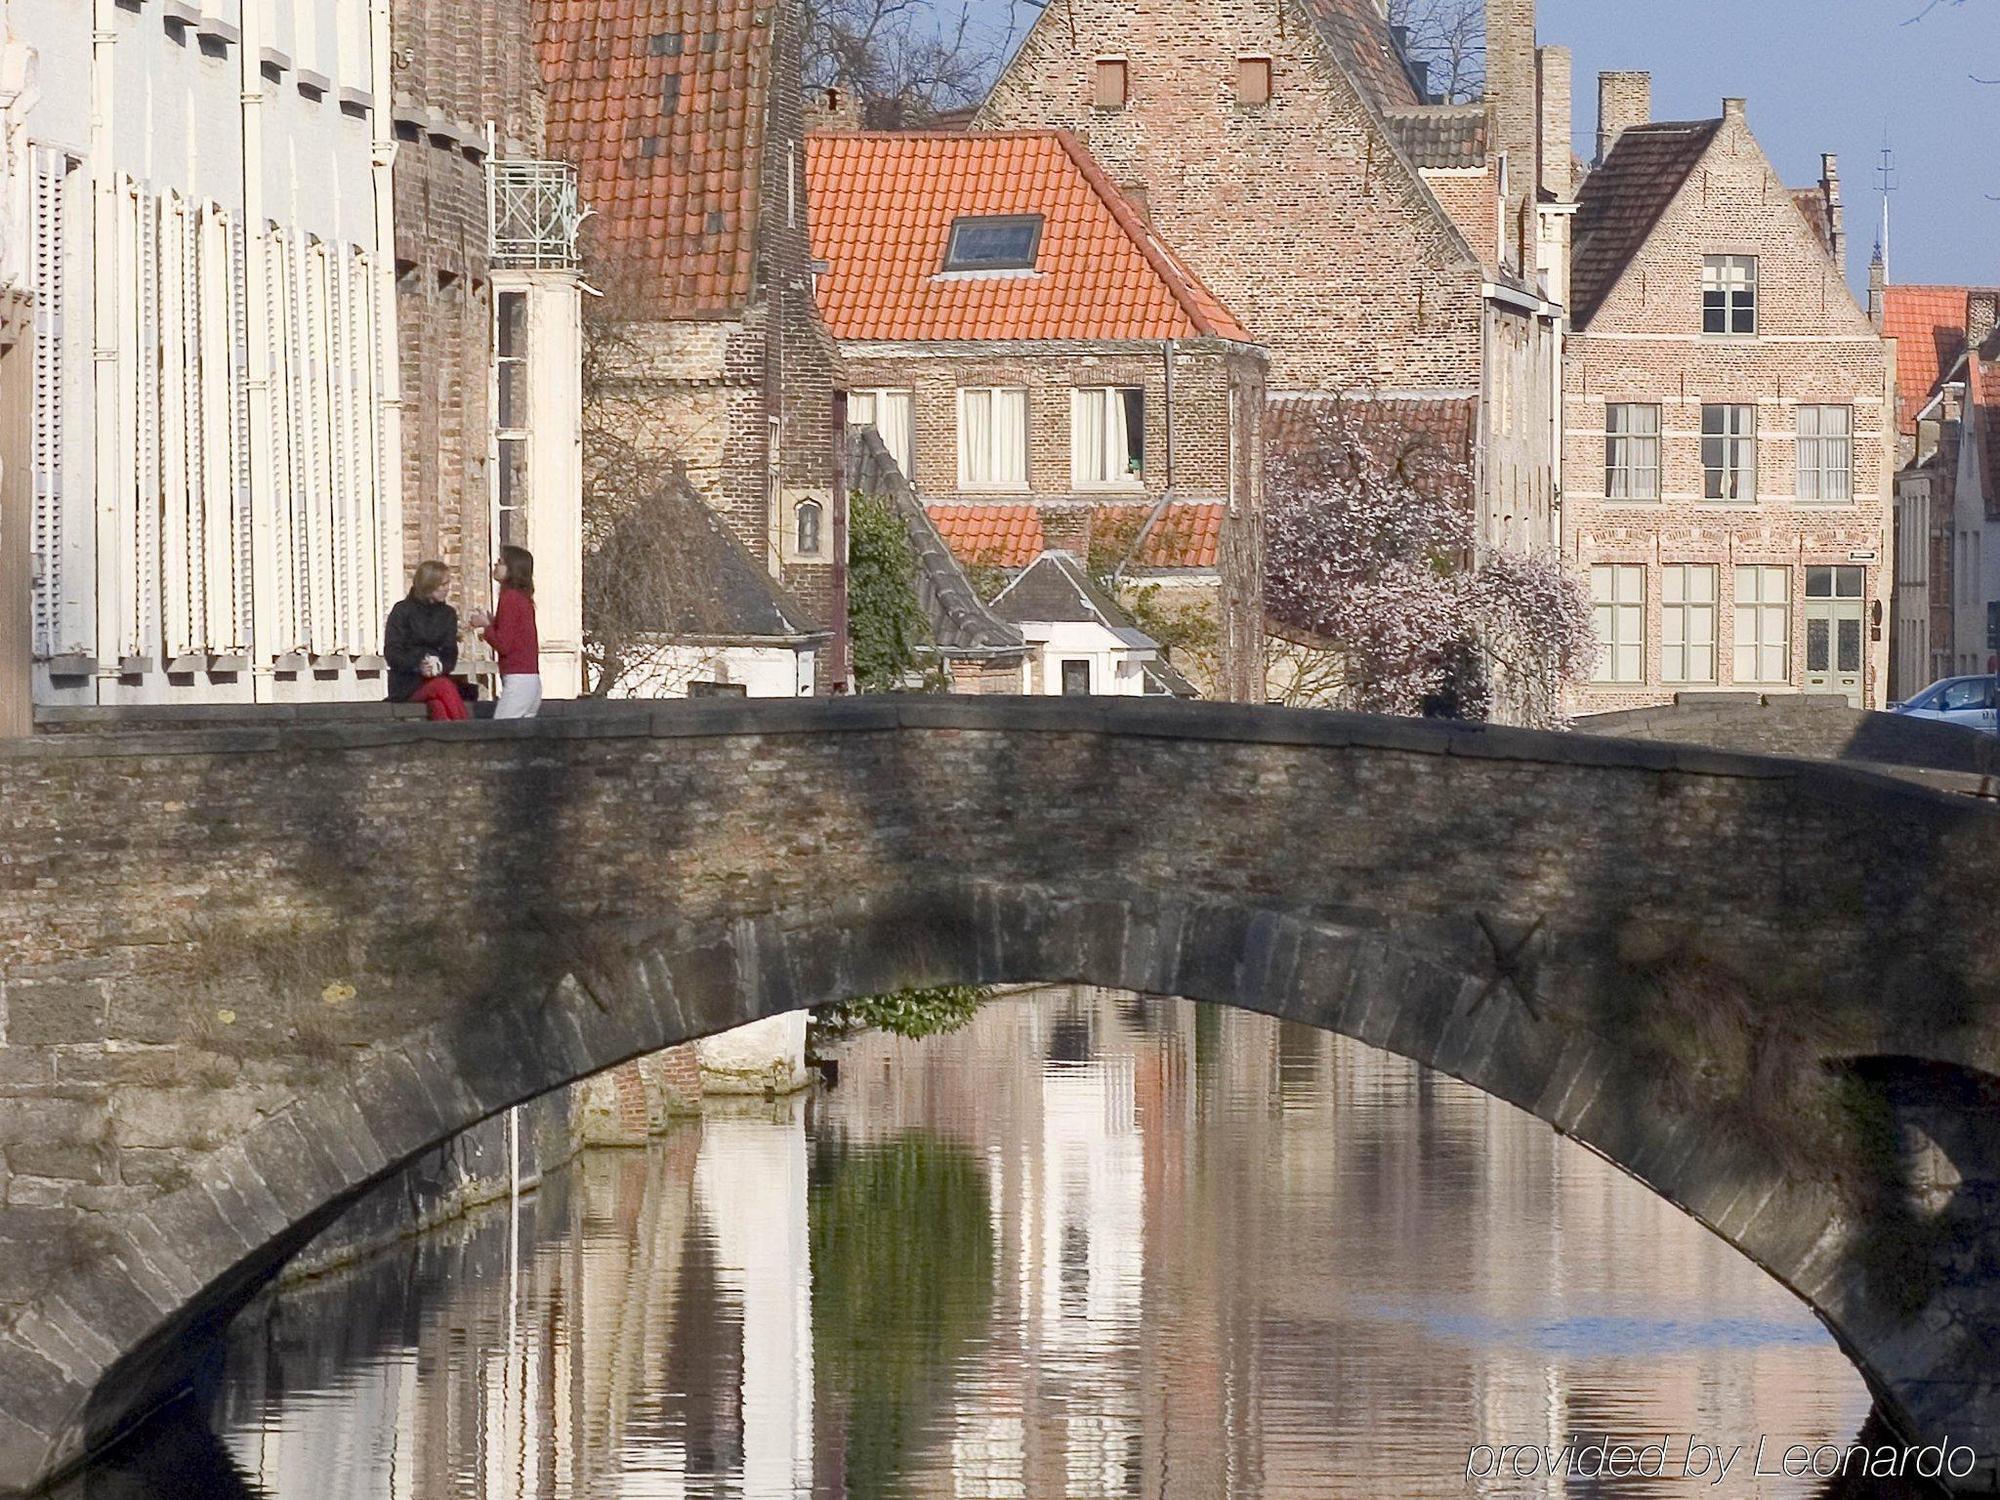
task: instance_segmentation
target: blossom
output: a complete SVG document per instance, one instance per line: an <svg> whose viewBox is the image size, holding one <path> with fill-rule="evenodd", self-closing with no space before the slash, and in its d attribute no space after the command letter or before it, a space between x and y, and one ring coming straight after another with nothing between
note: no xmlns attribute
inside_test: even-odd
<svg viewBox="0 0 2000 1500"><path fill-rule="evenodd" d="M1294 662L1293 683L1316 683L1294 699L1365 711L1402 714L1439 711L1542 725L1561 723L1564 692L1593 667L1596 649L1588 601L1576 578L1554 557L1487 545L1478 537L1469 501L1473 486L1470 470L1434 444L1410 443L1386 454L1378 434L1358 432L1335 404L1320 415L1310 441L1272 460L1266 496L1266 611L1290 652L1320 654L1322 671L1307 673Z"/></svg>

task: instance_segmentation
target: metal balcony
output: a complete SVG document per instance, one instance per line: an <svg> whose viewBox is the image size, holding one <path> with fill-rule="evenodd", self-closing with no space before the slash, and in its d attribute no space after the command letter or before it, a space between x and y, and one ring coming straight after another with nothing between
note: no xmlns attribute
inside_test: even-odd
<svg viewBox="0 0 2000 1500"><path fill-rule="evenodd" d="M489 245L490 262L495 269L575 269L578 265L578 227L585 213L579 203L575 170L567 163L558 161L489 159L487 172Z"/></svg>

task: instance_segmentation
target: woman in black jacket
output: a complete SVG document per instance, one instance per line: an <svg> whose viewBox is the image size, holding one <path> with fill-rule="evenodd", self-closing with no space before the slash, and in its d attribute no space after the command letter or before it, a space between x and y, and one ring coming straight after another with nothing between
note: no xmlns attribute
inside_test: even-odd
<svg viewBox="0 0 2000 1500"><path fill-rule="evenodd" d="M457 611L444 600L449 586L449 569L440 561L424 561L415 569L409 594L391 607L386 626L384 655L389 665L388 700L426 703L432 721L459 721L471 717L463 698L450 676L459 655Z"/></svg>

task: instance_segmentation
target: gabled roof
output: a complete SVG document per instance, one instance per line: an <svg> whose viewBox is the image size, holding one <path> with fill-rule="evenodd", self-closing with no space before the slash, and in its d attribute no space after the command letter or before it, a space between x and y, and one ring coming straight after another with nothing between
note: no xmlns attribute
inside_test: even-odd
<svg viewBox="0 0 2000 1500"><path fill-rule="evenodd" d="M807 137L807 173L812 255L829 267L816 279L821 316L835 338L847 340L1151 340L1208 336L1249 343L1252 337L1188 267L1150 231L1077 140L1064 130L947 132L827 132ZM1033 271L946 272L944 266L953 221L959 217L1038 215L1044 220Z"/></svg>
<svg viewBox="0 0 2000 1500"><path fill-rule="evenodd" d="M1833 249L1833 224L1825 191L1820 187L1789 188L1790 195L1825 250L1831 255Z"/></svg>
<svg viewBox="0 0 2000 1500"><path fill-rule="evenodd" d="M741 309L753 296L760 185L774 47L774 9L753 0L532 0L547 106L547 148L578 167L580 198L594 212L586 227L599 263L624 282L616 292L634 311L672 319L724 314Z"/></svg>
<svg viewBox="0 0 2000 1500"><path fill-rule="evenodd" d="M928 506L928 515L955 556L966 566L1017 568L1028 566L1047 549L1041 507L1031 503L941 503ZM1219 502L1174 502L1154 521L1130 567L1143 570L1217 567L1224 506ZM1129 502L1093 506L1090 526L1093 533L1102 527L1107 535L1136 534L1152 507Z"/></svg>
<svg viewBox="0 0 2000 1500"><path fill-rule="evenodd" d="M1915 434L1917 413L1929 399L1943 377L1965 352L1971 288L1959 286L1921 285L1891 285L1884 288L1884 336L1898 340L1897 361L1898 428L1906 434Z"/></svg>
<svg viewBox="0 0 2000 1500"><path fill-rule="evenodd" d="M1407 157L1420 169L1480 169L1486 166L1487 138L1487 111L1483 105L1438 106L1386 109L1383 118Z"/></svg>
<svg viewBox="0 0 2000 1500"><path fill-rule="evenodd" d="M1300 8L1309 16L1320 35L1330 45L1342 67L1382 110L1425 103L1394 37L1379 0L1299 0Z"/></svg>
<svg viewBox="0 0 2000 1500"><path fill-rule="evenodd" d="M1571 268L1570 308L1575 327L1586 326L1712 143L1722 123L1720 119L1694 122L1668 122L1630 127L1620 134L1608 158L1584 180L1579 196L1574 230L1576 247Z"/></svg>
<svg viewBox="0 0 2000 1500"><path fill-rule="evenodd" d="M1079 559L1064 550L1046 551L1007 585L991 604L996 615L1015 623L1095 623L1115 632L1126 646L1157 649L1157 643L1140 631L1125 609L1092 581Z"/></svg>

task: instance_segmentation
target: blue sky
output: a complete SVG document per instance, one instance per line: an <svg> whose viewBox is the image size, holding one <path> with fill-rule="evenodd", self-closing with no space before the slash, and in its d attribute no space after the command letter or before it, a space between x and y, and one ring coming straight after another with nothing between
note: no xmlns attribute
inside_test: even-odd
<svg viewBox="0 0 2000 1500"><path fill-rule="evenodd" d="M1752 128L1789 185L1816 182L1821 151L1838 152L1850 235L1852 281L1863 287L1880 214L1876 167L1886 131L1895 153L1900 188L1892 198L1891 274L1899 282L2000 283L2000 133L2000 82L1982 86L1972 75L2000 79L2000 0L1941 0L1917 22L1931 0L1539 0L1541 42L1568 45L1575 53L1577 150L1587 159L1594 153L1597 72L1634 67L1653 73L1655 119L1714 117L1724 96L1745 96ZM1035 13L1023 2L973 0L982 15L1003 19L1011 8L1022 31Z"/></svg>

